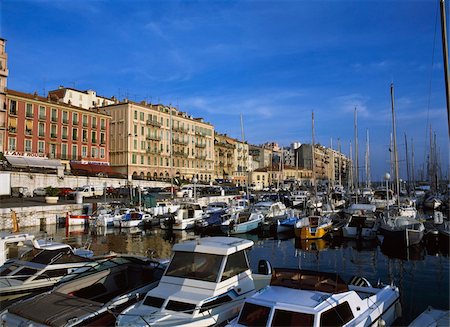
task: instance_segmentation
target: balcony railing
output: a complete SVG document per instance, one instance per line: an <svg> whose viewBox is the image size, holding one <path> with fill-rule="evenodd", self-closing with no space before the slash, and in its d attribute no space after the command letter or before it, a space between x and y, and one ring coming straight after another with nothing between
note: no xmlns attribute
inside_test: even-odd
<svg viewBox="0 0 450 327"><path fill-rule="evenodd" d="M147 141L148 140L159 141L161 140L161 137L157 135L150 135L146 136Z"/></svg>
<svg viewBox="0 0 450 327"><path fill-rule="evenodd" d="M64 135L63 133L62 138L62 139L67 140L68 139L68 135Z"/></svg>
<svg viewBox="0 0 450 327"><path fill-rule="evenodd" d="M58 120L59 119L55 116L52 116L51 118L51 122L57 122Z"/></svg>
<svg viewBox="0 0 450 327"><path fill-rule="evenodd" d="M163 151L156 149L147 148L146 151L148 153L155 154L159 154Z"/></svg>
<svg viewBox="0 0 450 327"><path fill-rule="evenodd" d="M157 122L159 121L151 120L150 119L146 121L146 124L149 125L157 127L161 127L161 123Z"/></svg>
<svg viewBox="0 0 450 327"><path fill-rule="evenodd" d="M67 118L63 118L62 121L63 124L68 124L68 119Z"/></svg>
<svg viewBox="0 0 450 327"><path fill-rule="evenodd" d="M195 144L196 147L201 148L206 148L206 144L204 144L198 143L200 144Z"/></svg>
<svg viewBox="0 0 450 327"><path fill-rule="evenodd" d="M51 133L51 137L52 139L56 139L57 138L57 134L55 133Z"/></svg>
<svg viewBox="0 0 450 327"><path fill-rule="evenodd" d="M11 133L17 133L17 128L15 127L9 126L8 131Z"/></svg>
<svg viewBox="0 0 450 327"><path fill-rule="evenodd" d="M10 109L9 114L15 116L17 116L17 109Z"/></svg>
<svg viewBox="0 0 450 327"><path fill-rule="evenodd" d="M103 124L104 125L100 125L100 129L102 130L106 130L106 126Z"/></svg>
<svg viewBox="0 0 450 327"><path fill-rule="evenodd" d="M46 120L46 115L44 114L39 114L39 120L47 121Z"/></svg>
<svg viewBox="0 0 450 327"><path fill-rule="evenodd" d="M79 123L79 121L77 120L73 120L72 124L73 122L73 125L78 125Z"/></svg>
<svg viewBox="0 0 450 327"><path fill-rule="evenodd" d="M95 123L93 123L92 126L93 129L97 128L97 124Z"/></svg>
<svg viewBox="0 0 450 327"><path fill-rule="evenodd" d="M33 118L34 117L33 112L26 112L26 118Z"/></svg>
<svg viewBox="0 0 450 327"><path fill-rule="evenodd" d="M92 143L96 144L94 143L97 143L97 139L96 138L92 138L91 142L92 140Z"/></svg>
<svg viewBox="0 0 450 327"><path fill-rule="evenodd" d="M172 140L173 145L174 144L181 145L187 145L188 143L187 141L176 139Z"/></svg>
<svg viewBox="0 0 450 327"><path fill-rule="evenodd" d="M32 134L32 130L26 129L25 132L26 135L31 136Z"/></svg>

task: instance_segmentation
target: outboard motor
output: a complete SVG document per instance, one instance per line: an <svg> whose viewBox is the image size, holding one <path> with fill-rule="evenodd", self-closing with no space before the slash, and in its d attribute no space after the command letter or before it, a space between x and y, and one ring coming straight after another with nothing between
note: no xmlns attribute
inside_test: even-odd
<svg viewBox="0 0 450 327"><path fill-rule="evenodd" d="M435 211L433 214L434 222L434 224L439 225L443 223L443 213L439 211Z"/></svg>
<svg viewBox="0 0 450 327"><path fill-rule="evenodd" d="M258 273L260 274L267 275L271 275L272 273L272 268L270 263L269 262L269 261L263 259L258 262Z"/></svg>

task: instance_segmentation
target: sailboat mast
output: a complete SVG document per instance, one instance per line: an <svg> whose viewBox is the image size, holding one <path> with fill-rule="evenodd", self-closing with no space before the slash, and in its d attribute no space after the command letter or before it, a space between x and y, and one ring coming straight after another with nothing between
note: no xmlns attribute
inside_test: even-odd
<svg viewBox="0 0 450 327"><path fill-rule="evenodd" d="M355 184L357 191L359 188L359 174L358 167L359 169L358 156L358 143L357 124L357 109L355 106L354 113L354 127L355 147L355 174L354 179L355 177Z"/></svg>
<svg viewBox="0 0 450 327"><path fill-rule="evenodd" d="M350 161L349 178L348 182L351 190L352 192L354 190L353 175L353 166L352 143L350 139L350 147L349 151Z"/></svg>
<svg viewBox="0 0 450 327"><path fill-rule="evenodd" d="M366 133L366 159L365 157L366 163L366 187L369 188L371 187L371 181L370 162L370 158L369 139L369 131L367 128Z"/></svg>
<svg viewBox="0 0 450 327"><path fill-rule="evenodd" d="M397 197L397 205L400 206L399 197L400 199L400 190L399 179L398 158L397 152L396 131L395 119L394 102L394 86L392 82L390 89L391 93L392 118L393 130L394 154L395 174L396 187Z"/></svg>
<svg viewBox="0 0 450 327"><path fill-rule="evenodd" d="M312 111L312 144L311 148L312 164L312 179L315 192L315 196L317 192L315 176L315 150L314 129L314 111Z"/></svg>
<svg viewBox="0 0 450 327"><path fill-rule="evenodd" d="M415 190L415 175L414 168L415 170L414 163L414 150L413 137L411 140L411 175L412 185L412 189Z"/></svg>
<svg viewBox="0 0 450 327"><path fill-rule="evenodd" d="M244 153L244 145L245 141L243 123L243 117L241 112L240 117L241 126L242 142L242 152ZM244 178L244 182L246 179L246 193L249 200L250 196L249 198L248 188L249 180L248 173L246 177L245 176L243 171ZM244 154L243 155L242 153L243 163L245 163ZM243 164L241 169L244 170L244 164Z"/></svg>
<svg viewBox="0 0 450 327"><path fill-rule="evenodd" d="M442 41L444 68L445 81L446 99L447 108L448 126L448 132L450 138L450 89L449 82L450 84L449 69L448 55L447 34L446 20L445 7L445 0L441 0L440 3L441 21Z"/></svg>
<svg viewBox="0 0 450 327"><path fill-rule="evenodd" d="M410 174L409 159L408 150L407 137L405 132L404 134L405 139L405 143L406 161L407 179L407 189L409 195L410 183Z"/></svg>
<svg viewBox="0 0 450 327"><path fill-rule="evenodd" d="M338 172L339 186L342 186L341 173L341 151L340 138L338 138L338 150L339 154L338 167Z"/></svg>

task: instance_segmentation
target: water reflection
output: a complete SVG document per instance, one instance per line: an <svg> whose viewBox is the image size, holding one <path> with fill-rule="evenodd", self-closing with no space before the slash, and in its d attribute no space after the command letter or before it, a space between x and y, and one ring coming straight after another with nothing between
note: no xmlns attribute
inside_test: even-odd
<svg viewBox="0 0 450 327"><path fill-rule="evenodd" d="M347 281L354 275L362 275L374 284L379 280L386 283L394 282L400 289L404 316L398 324L408 324L429 305L441 309L449 309L449 267L448 248L442 247L437 238L427 238L423 244L408 248L384 242L379 245L378 240L370 241L359 241L336 238L329 240L301 240L290 235L271 235L243 234L237 236L251 240L255 243L248 256L253 269L257 269L257 264L260 259L266 259L275 267L297 267L338 273ZM22 232L32 233L39 238L50 237L59 242L63 242L78 247L88 244L95 254L102 254L110 252L151 255L157 258L171 258L173 244L186 240L201 237L189 231L170 231L157 228L144 230L139 228L124 229L104 228L99 227L87 229L77 227L68 229L50 224L43 229L37 228L22 229Z"/></svg>
<svg viewBox="0 0 450 327"><path fill-rule="evenodd" d="M414 245L408 247L401 243L388 241L387 239L384 239L381 245L381 252L390 258L395 258L400 259L406 261L421 261L425 259L425 247L421 244Z"/></svg>

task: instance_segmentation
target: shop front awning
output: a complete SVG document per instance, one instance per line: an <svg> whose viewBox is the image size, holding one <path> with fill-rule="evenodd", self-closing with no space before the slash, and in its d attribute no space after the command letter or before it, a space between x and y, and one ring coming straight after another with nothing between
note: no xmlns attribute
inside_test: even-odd
<svg viewBox="0 0 450 327"><path fill-rule="evenodd" d="M99 174L111 176L120 174L111 167L112 166L102 164L84 163L75 162L71 162L70 165L73 172L85 173L91 175L99 175Z"/></svg>
<svg viewBox="0 0 450 327"><path fill-rule="evenodd" d="M64 169L64 167L60 160L54 159L50 159L38 157L16 156L5 155L6 160L8 161L11 166L19 168L27 168L34 167L32 168L56 169L54 170L60 169Z"/></svg>

